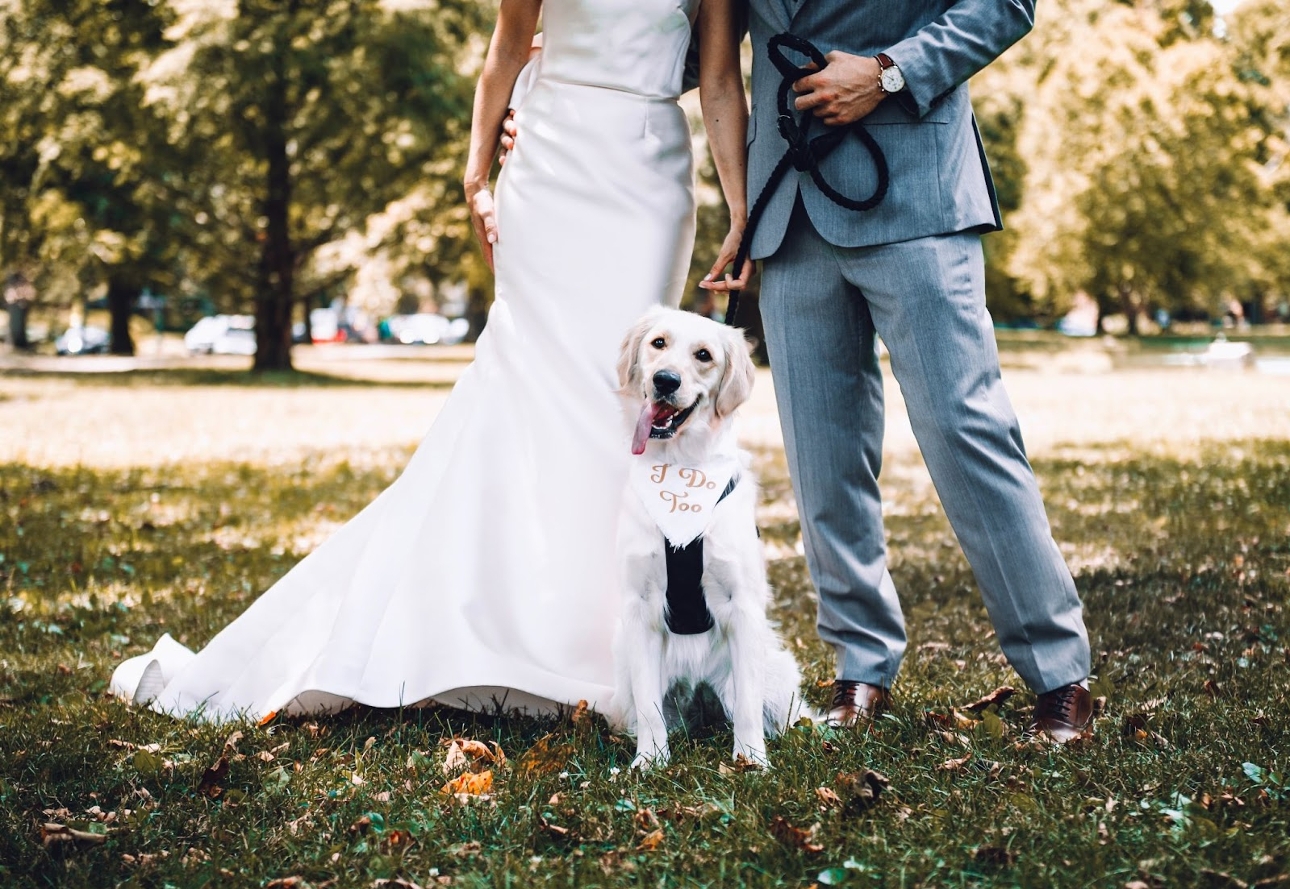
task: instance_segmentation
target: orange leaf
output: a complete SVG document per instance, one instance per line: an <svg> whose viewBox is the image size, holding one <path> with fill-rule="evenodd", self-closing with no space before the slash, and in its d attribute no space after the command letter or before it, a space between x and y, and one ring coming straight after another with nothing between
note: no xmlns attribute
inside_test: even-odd
<svg viewBox="0 0 1290 889"><path fill-rule="evenodd" d="M467 772L448 782L441 789L441 793L448 795L478 796L489 792L493 784L493 770L486 770L478 773Z"/></svg>
<svg viewBox="0 0 1290 889"><path fill-rule="evenodd" d="M661 845L665 837L664 832L662 828L658 828L644 836L638 845L638 849L644 851L654 851Z"/></svg>

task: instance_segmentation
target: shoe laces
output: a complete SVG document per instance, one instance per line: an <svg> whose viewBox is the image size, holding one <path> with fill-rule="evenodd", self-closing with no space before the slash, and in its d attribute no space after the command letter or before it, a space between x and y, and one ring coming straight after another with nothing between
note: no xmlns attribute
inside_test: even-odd
<svg viewBox="0 0 1290 889"><path fill-rule="evenodd" d="M832 702L834 708L852 704L854 701L856 690L860 684L856 681L840 680L836 680L834 684L834 694Z"/></svg>
<svg viewBox="0 0 1290 889"><path fill-rule="evenodd" d="M1067 721L1072 721L1075 706L1075 702L1080 686L1076 684L1071 684L1054 691L1051 698L1051 712L1060 716Z"/></svg>

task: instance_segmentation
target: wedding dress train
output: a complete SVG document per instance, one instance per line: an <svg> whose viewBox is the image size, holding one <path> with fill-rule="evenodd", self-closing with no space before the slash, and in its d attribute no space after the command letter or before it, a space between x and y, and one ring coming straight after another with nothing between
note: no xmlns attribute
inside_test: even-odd
<svg viewBox="0 0 1290 889"><path fill-rule="evenodd" d="M429 701L474 708L505 707L537 712L583 700L603 710L613 689L611 639L618 601L613 560L618 509L630 453L615 393L615 353L628 326L652 304L679 302L694 235L693 176L688 123L676 100L697 0L548 0L544 4L544 48L516 114L522 135L497 184L496 297L475 356L404 471L378 498L290 571L196 654L165 635L150 652L122 662L112 677L112 691L162 712L218 720L337 710L354 702L389 708Z"/></svg>

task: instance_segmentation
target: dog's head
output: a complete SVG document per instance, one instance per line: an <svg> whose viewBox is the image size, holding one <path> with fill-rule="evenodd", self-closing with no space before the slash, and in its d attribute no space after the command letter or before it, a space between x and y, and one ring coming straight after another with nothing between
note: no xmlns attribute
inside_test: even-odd
<svg viewBox="0 0 1290 889"><path fill-rule="evenodd" d="M648 439L672 439L698 426L714 427L736 410L750 395L754 377L754 367L741 331L692 313L659 307L648 312L629 331L621 347L618 369L621 394L640 408L631 446L634 454L643 454Z"/></svg>

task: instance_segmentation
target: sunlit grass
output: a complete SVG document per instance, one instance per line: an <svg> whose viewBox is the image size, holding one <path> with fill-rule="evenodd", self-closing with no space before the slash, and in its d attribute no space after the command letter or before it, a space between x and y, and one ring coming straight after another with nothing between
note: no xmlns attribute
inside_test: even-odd
<svg viewBox="0 0 1290 889"><path fill-rule="evenodd" d="M0 751L0 884L6 886L257 886L297 874L313 885L363 886L398 875L424 886L635 885L863 886L972 885L1078 886L1257 885L1290 868L1290 793L1285 786L1290 738L1290 446L1284 425L1241 436L1242 422L1183 430L1160 425L1160 416L1261 416L1268 396L1252 378L1181 376L1195 385L1163 390L1117 374L1098 379L1048 378L1048 396L1104 394L1065 411L1126 429L1125 403L1149 406L1135 436L1078 425L1037 449L1036 465L1058 539L1075 567L1095 645L1095 690L1108 699L1094 741L1060 751L1018 742L1032 697L1023 691L981 722L963 722L961 707L1000 685L1022 685L999 655L973 580L917 458L894 429L886 487L893 572L905 603L911 639L893 713L868 734L799 729L772 745L770 774L722 769L730 738L721 730L677 743L674 764L641 778L624 771L633 749L598 722L508 720L441 710L353 710L338 716L242 727L242 735L132 710L102 695L112 665L168 632L197 648L396 475L427 421L374 421L358 440L347 428L370 403L432 406L439 393L381 386L268 387L141 381L116 386L37 378L5 382L4 411L47 412L62 399L97 399L135 424L115 431L147 460L60 461L57 424L38 429L47 460L19 460L6 437L0 467ZM821 704L832 666L813 629L814 609L781 453L771 442L756 449L765 495L760 515L777 593L775 614L803 665L808 695ZM443 794L444 739L457 735L497 742L507 755L488 798L462 804ZM227 405L254 406L259 392L262 447L243 456L244 432L199 441L184 422ZM838 773L879 770L892 782L875 806L846 805L854 787ZM1039 378L1010 376L1023 417L1046 417ZM107 836L41 846L43 822ZM223 756L229 773L202 792L203 774ZM166 415L131 410L140 398L170 405ZM1231 392L1223 403L1206 402L1207 392ZM303 435L283 415L314 425Z"/></svg>

